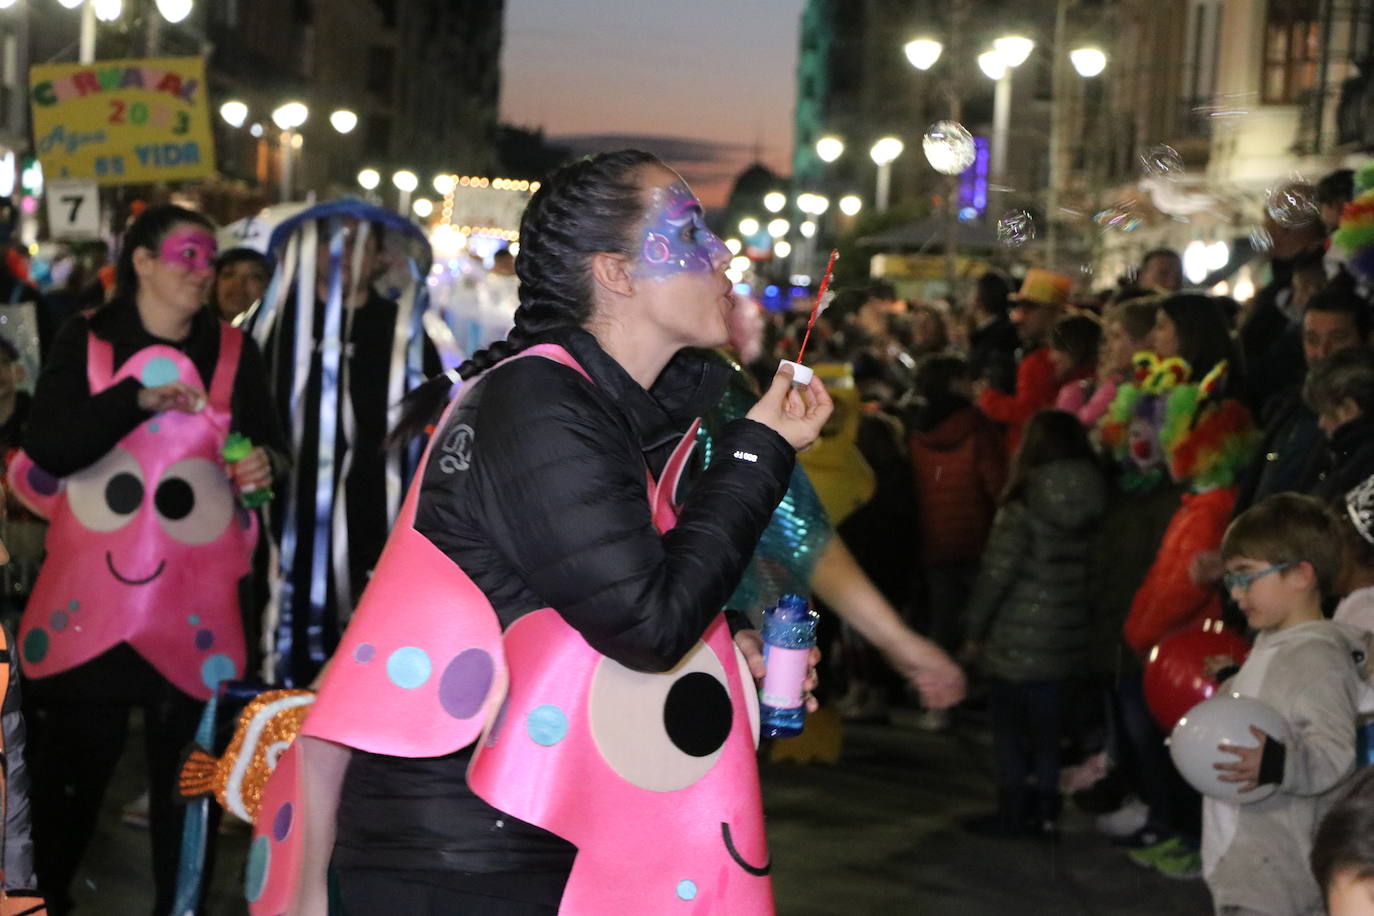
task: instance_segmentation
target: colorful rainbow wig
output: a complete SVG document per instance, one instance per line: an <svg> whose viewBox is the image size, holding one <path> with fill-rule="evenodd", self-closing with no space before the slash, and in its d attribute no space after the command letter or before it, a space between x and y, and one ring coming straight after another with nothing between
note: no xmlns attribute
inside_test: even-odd
<svg viewBox="0 0 1374 916"><path fill-rule="evenodd" d="M1355 178L1356 197L1344 207L1339 226L1332 236L1332 244L1342 252L1348 269L1365 287L1374 283L1374 161L1359 169Z"/></svg>

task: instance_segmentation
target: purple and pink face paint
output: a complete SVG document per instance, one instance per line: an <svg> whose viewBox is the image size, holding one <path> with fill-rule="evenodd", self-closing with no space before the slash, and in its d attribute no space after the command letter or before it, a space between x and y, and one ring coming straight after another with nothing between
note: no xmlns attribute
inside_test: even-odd
<svg viewBox="0 0 1374 916"><path fill-rule="evenodd" d="M191 229L179 229L165 237L159 249L159 259L165 263L179 266L189 271L206 271L213 270L217 246L213 236L203 231Z"/></svg>
<svg viewBox="0 0 1374 916"><path fill-rule="evenodd" d="M646 219L637 275L654 279L664 279L682 273L721 273L731 259L729 249L706 225L700 203L685 183L679 180L666 186L654 189Z"/></svg>

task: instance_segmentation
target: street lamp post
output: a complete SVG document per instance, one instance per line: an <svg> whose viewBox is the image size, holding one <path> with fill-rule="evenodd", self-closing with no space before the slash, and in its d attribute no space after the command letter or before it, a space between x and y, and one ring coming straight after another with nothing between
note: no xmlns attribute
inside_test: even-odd
<svg viewBox="0 0 1374 916"><path fill-rule="evenodd" d="M996 82L994 101L994 126L991 156L991 183L1005 188L1008 145L1010 109L1012 102L1012 71L1025 62L1034 47L1034 41L1018 36L1005 36L994 41L993 50L979 54L978 63L984 74Z"/></svg>
<svg viewBox="0 0 1374 916"><path fill-rule="evenodd" d="M289 202L292 198L292 186L294 158L295 150L304 144L296 130L306 122L308 115L308 108L301 102L289 102L272 111L272 120L281 131L281 165L282 173L280 189L281 202Z"/></svg>
<svg viewBox="0 0 1374 916"><path fill-rule="evenodd" d="M890 187L891 164L903 152L904 144L897 138L889 136L878 140L870 150L870 156L878 167L875 200L875 207L880 212L884 212L888 206Z"/></svg>

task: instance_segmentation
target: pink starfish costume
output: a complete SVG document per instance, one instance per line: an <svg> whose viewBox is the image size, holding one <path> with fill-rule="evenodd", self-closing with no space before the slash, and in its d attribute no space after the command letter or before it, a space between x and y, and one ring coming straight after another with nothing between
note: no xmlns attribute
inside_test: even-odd
<svg viewBox="0 0 1374 916"><path fill-rule="evenodd" d="M579 848L559 909L570 916L728 913L739 916L774 912L755 756L758 723L757 696L722 614L674 669L659 675L633 671L598 653L551 607L529 613L502 633L491 605L466 574L413 527L422 471L416 475L371 583L329 667L302 734L375 753L416 757L446 755L480 739L468 773L469 786L491 806L556 834ZM264 792L249 859L247 893L254 916L277 916L287 909L304 851L299 806L305 789L297 745L288 750ZM671 498L694 442L695 427L679 444L658 482L649 479L648 493L656 527L665 532L677 519ZM562 347L542 344L517 355L547 357L587 375Z"/></svg>
<svg viewBox="0 0 1374 916"><path fill-rule="evenodd" d="M8 469L10 484L27 507L49 519L47 555L21 622L20 643L26 674L39 679L66 671L126 642L177 688L197 699L207 700L215 683L243 675L245 650L237 587L239 579L248 573L257 533L257 519L240 507L220 453L230 427L232 387L243 339L240 331L221 324L219 354L205 407L195 414L173 411L157 414L139 425L96 463L60 480L45 472L21 451ZM114 372L112 344L91 334L88 339L88 382L93 395L131 376L150 388L178 380L199 388L202 379L189 357L166 345L145 346Z"/></svg>

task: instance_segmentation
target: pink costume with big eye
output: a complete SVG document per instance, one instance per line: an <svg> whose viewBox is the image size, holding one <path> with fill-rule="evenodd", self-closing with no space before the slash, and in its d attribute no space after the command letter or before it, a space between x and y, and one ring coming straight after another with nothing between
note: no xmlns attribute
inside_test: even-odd
<svg viewBox="0 0 1374 916"><path fill-rule="evenodd" d="M25 504L49 520L47 556L21 621L20 642L26 675L42 678L68 670L126 642L177 688L197 699L207 699L219 680L239 678L244 672L245 648L237 588L240 578L249 572L258 520L240 508L220 453L230 427L232 388L243 340L241 332L222 323L218 358L205 407L193 415L174 410L155 415L132 431L95 464L60 480L45 472L21 451L9 468L10 485ZM150 388L178 380L198 388L203 384L192 361L175 348L157 344L138 351L114 373L112 344L91 334L88 338L88 382L93 395L131 376Z"/></svg>
<svg viewBox="0 0 1374 916"><path fill-rule="evenodd" d="M664 913L754 915L774 912L756 763L758 700L722 615L674 670L659 675L633 671L598 653L552 608L526 614L502 634L492 606L462 570L413 527L423 461L371 582L330 666L301 733L374 753L413 757L450 754L482 736L467 777L472 790L494 807L565 838L579 848L558 912L572 916L657 916ZM296 746L286 753L263 794L247 869L247 894L254 916L278 916L286 910L304 852L299 805L305 795ZM695 428L680 443L658 481L647 480L654 525L663 533L677 521L671 498L691 451ZM542 344L517 355L547 357L586 374L563 348Z"/></svg>

